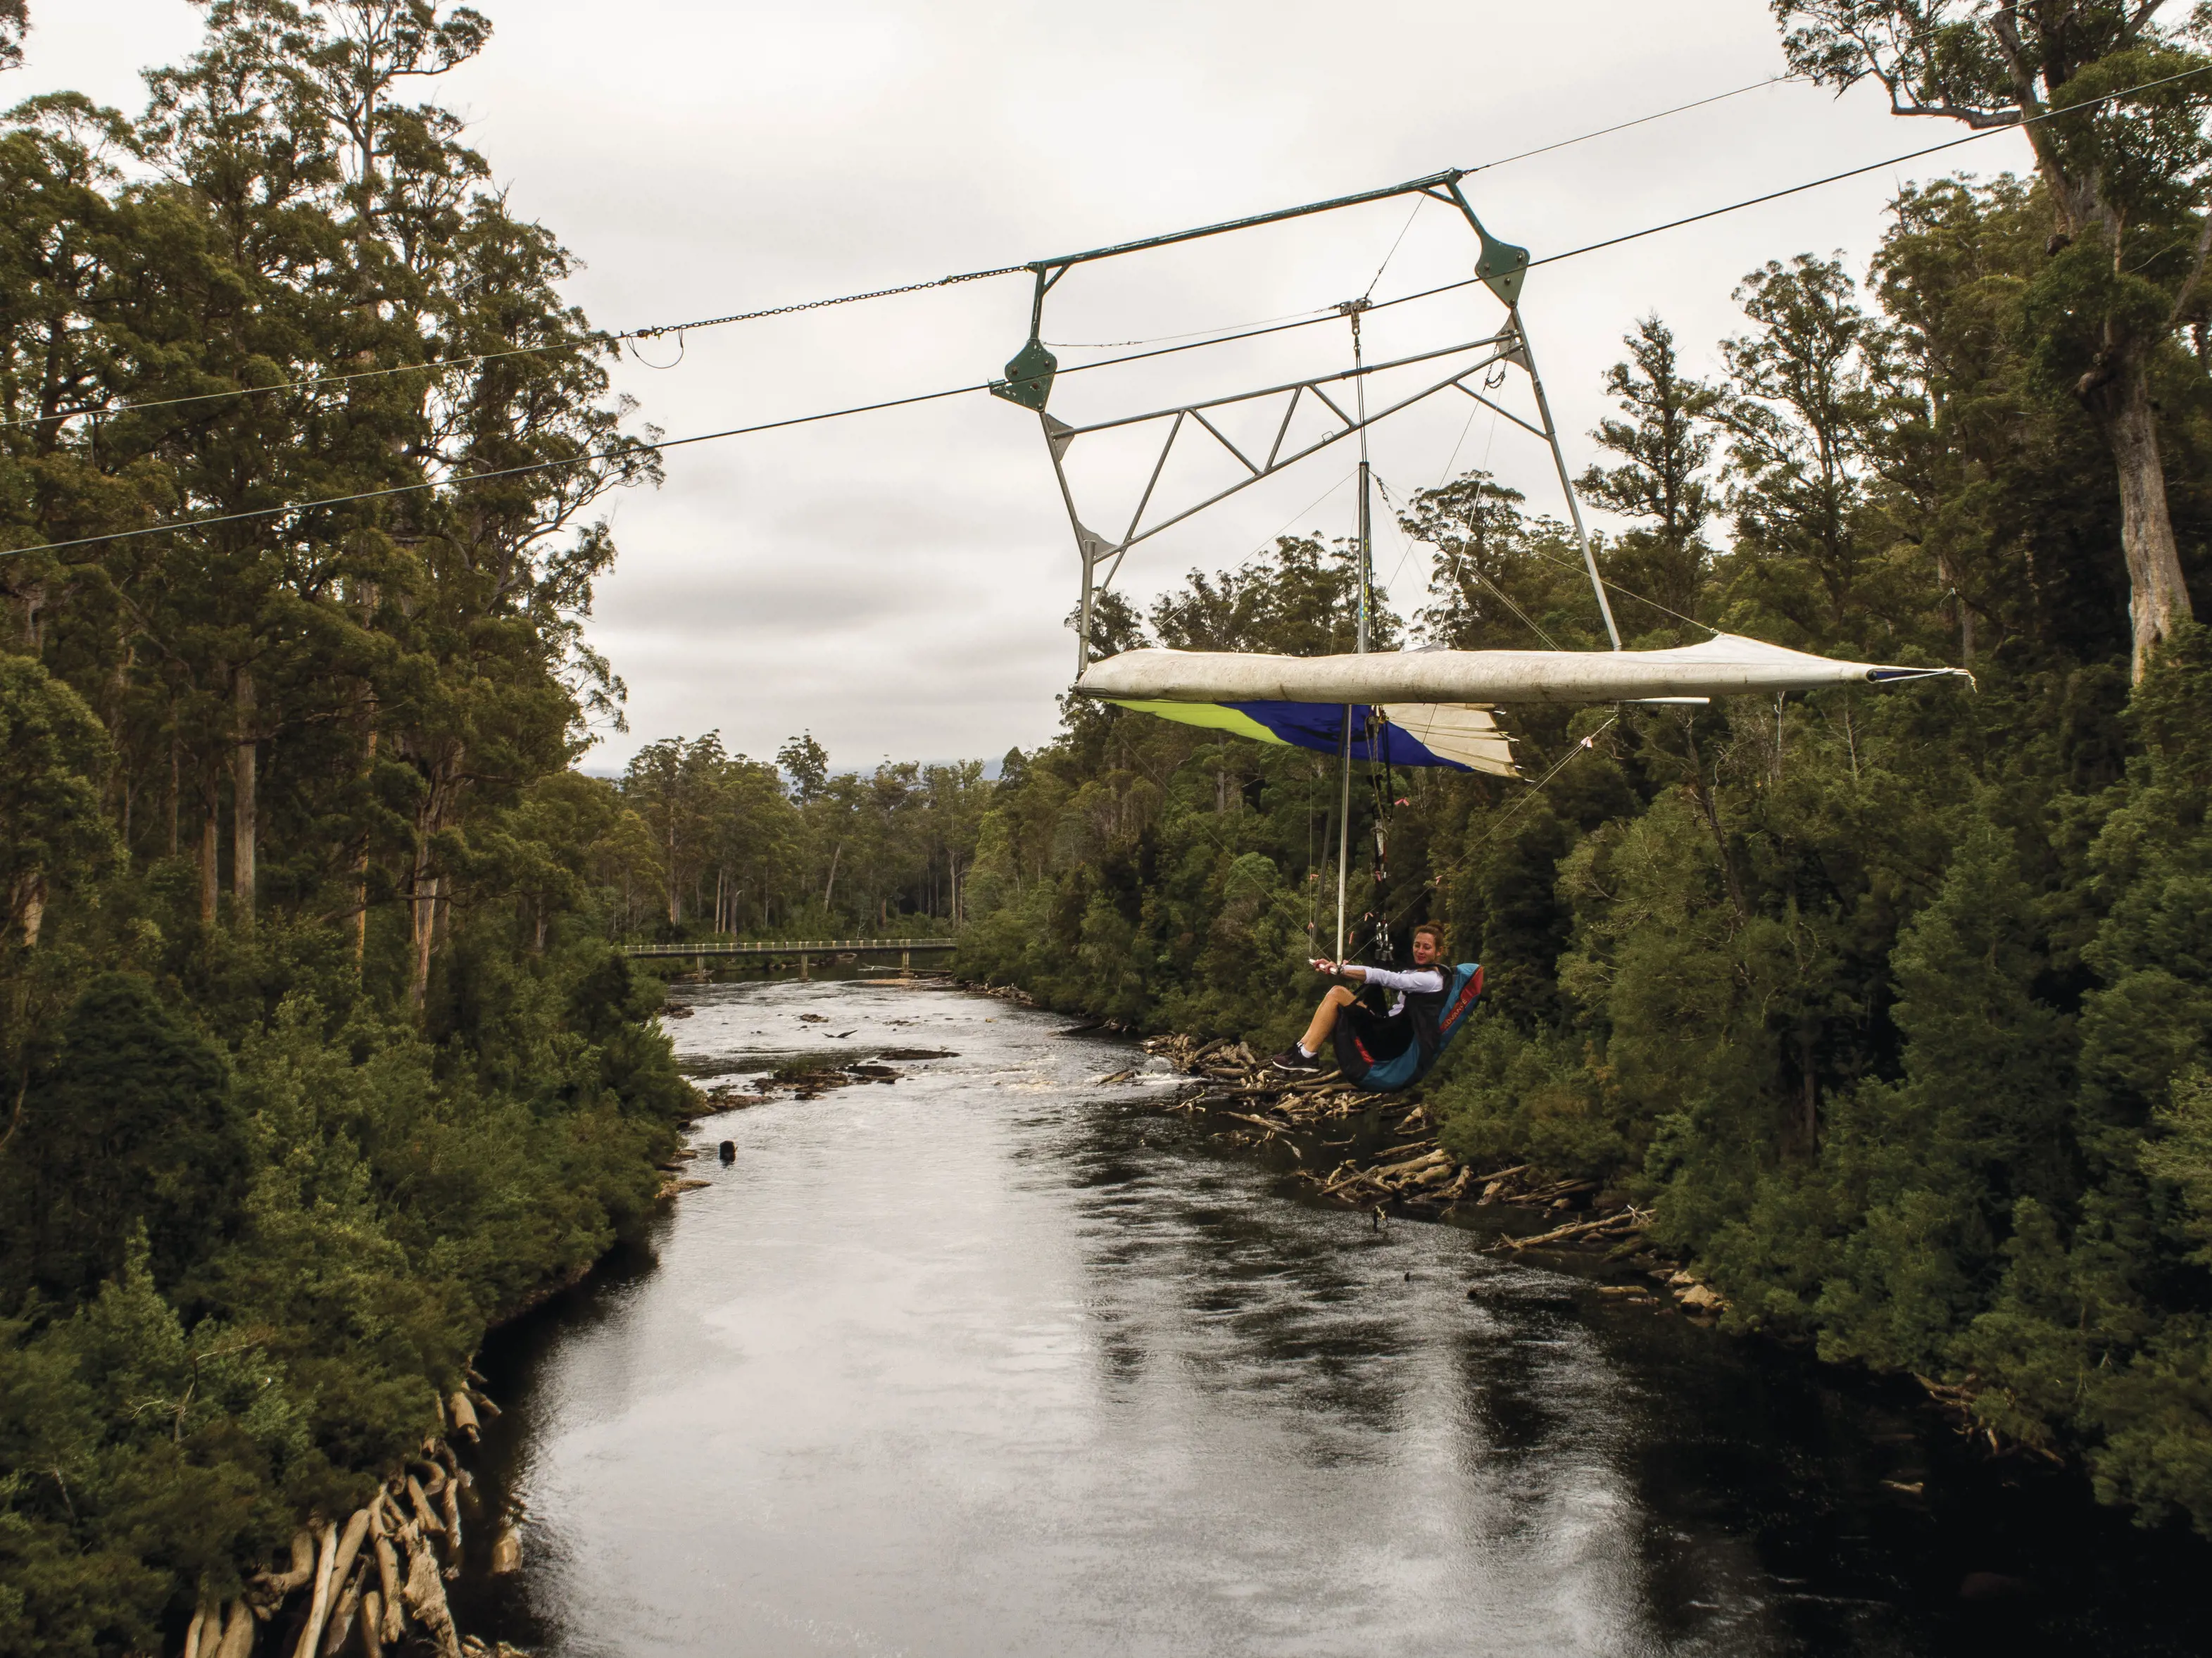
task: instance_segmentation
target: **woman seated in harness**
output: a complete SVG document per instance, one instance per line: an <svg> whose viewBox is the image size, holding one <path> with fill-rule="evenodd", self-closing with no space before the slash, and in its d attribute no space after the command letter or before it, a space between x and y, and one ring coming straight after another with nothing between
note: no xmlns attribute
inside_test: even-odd
<svg viewBox="0 0 2212 1658"><path fill-rule="evenodd" d="M1269 1061L1276 1070L1317 1073L1322 1045L1334 1039L1337 1065L1348 1081L1364 1082L1370 1072L1418 1048L1421 1051L1411 1074L1425 1071L1440 1046L1439 1021L1452 975L1443 963L1443 938L1440 927L1425 923L1416 928L1412 938L1413 968L1402 972L1345 963L1315 962L1316 970L1398 993L1387 1015L1378 1014L1358 1003L1357 992L1345 986L1334 987L1322 999L1302 1040Z"/></svg>

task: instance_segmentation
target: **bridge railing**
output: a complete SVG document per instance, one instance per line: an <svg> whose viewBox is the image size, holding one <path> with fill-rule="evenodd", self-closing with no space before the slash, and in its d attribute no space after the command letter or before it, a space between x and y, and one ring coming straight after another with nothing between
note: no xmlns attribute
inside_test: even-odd
<svg viewBox="0 0 2212 1658"><path fill-rule="evenodd" d="M950 950L958 946L958 939L948 938L914 938L831 939L751 941L706 941L623 946L623 953L632 957L694 957L704 956L747 956L811 955L872 952L878 953Z"/></svg>

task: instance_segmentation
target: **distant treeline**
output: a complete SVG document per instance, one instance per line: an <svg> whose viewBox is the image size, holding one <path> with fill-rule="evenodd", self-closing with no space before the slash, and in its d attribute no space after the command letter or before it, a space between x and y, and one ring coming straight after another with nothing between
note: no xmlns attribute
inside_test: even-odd
<svg viewBox="0 0 2212 1658"><path fill-rule="evenodd" d="M992 793L981 761L939 765L884 762L871 774L831 773L829 754L808 734L785 743L773 764L726 754L716 732L696 739L666 738L645 745L630 761L617 792L625 818L617 918L623 932L663 939L734 933L753 938L847 936L858 932L941 931L961 922L981 819Z"/></svg>
<svg viewBox="0 0 2212 1658"><path fill-rule="evenodd" d="M1731 1325L1808 1342L1827 1357L1966 1385L1997 1444L2081 1452L2104 1497L2212 1532L2212 646L2160 558L2207 598L2212 544L2212 357L2203 288L2203 83L2065 125L2057 162L2033 181L1949 179L1902 191L1863 291L1836 260L1806 255L1751 271L1735 294L1745 319L1710 384L1686 374L1657 319L1630 337L1584 490L1628 524L1600 553L1632 646L1694 643L1712 627L1855 659L1969 666L1979 686L1909 686L1679 708L1507 711L1528 773L1549 786L1420 771L1360 780L1353 801L1355 938L1371 950L1375 920L1443 921L1454 956L1487 967L1487 1002L1427 1087L1449 1147L1480 1168L1527 1162L1627 1187L1656 1208L1658 1232L1728 1297ZM1302 958L1328 950L1333 900L1333 763L1107 708L1074 705L1057 742L1009 760L981 827L963 965L1074 1010L1274 1046L1297 1030L1318 988ZM1480 471L1395 503L1404 530L1435 550L1435 581L1408 620L1416 639L1462 648L1605 645L1570 536ZM1348 550L1292 537L1224 578L1198 574L1145 615L1109 602L1103 643L1304 653L1350 648ZM2075 8L2042 87L2113 88L2203 60L2191 39L2147 46L2118 7ZM2006 73L1955 39L1915 89L1969 101L1956 77ZM1826 15L1905 9L1778 6L1808 28ZM1844 66L1873 27L1822 38ZM1388 821L1388 884L1376 882L1371 829ZM2042 9L2004 9L2033 46ZM2156 440L2147 495L2141 433Z"/></svg>

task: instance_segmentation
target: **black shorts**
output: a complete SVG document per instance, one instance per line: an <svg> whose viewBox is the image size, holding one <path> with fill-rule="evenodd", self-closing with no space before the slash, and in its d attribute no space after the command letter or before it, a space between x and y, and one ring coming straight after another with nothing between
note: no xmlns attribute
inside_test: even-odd
<svg viewBox="0 0 2212 1658"><path fill-rule="evenodd" d="M1370 1067L1401 1055L1416 1041L1413 1017L1403 1014L1392 1017L1376 1012L1364 1004L1353 1004L1340 1017L1333 1032L1336 1058L1345 1075L1355 1082L1363 1078Z"/></svg>

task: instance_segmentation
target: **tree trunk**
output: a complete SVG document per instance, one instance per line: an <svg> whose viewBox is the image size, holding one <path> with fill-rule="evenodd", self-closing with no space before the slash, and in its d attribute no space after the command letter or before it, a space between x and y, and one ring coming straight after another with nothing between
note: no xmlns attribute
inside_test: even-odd
<svg viewBox="0 0 2212 1658"><path fill-rule="evenodd" d="M254 683L250 671L241 671L237 677L234 701L235 726L233 759L233 881L234 919L239 926L249 926L254 918L255 869L258 828L257 756Z"/></svg>
<svg viewBox="0 0 2212 1658"><path fill-rule="evenodd" d="M1717 804L1703 777L1701 758L1695 741L1692 714L1681 716L1691 774L1688 786L1693 801L1712 837L1728 896L1740 920L1749 920L1749 909L1735 864L1729 854L1726 835L1718 817Z"/></svg>
<svg viewBox="0 0 2212 1658"><path fill-rule="evenodd" d="M428 980L434 940L439 896L443 878L420 879L412 901L414 931L414 962L410 981L410 995L412 1005L419 1011L426 1005Z"/></svg>
<svg viewBox="0 0 2212 1658"><path fill-rule="evenodd" d="M368 901L368 878L370 867L370 852L368 835L364 833L362 849L356 865L356 897L358 908L355 919L355 958L357 969L365 960ZM373 776L379 732L373 726L367 734L366 772Z"/></svg>
<svg viewBox="0 0 2212 1658"><path fill-rule="evenodd" d="M333 1587L334 1565L338 1546L338 1528L334 1522L325 1526L319 1543L319 1556L307 1618L295 1648L293 1658L315 1658L316 1647L331 1606Z"/></svg>
<svg viewBox="0 0 2212 1658"><path fill-rule="evenodd" d="M1819 1031L1817 1026L1799 1029L1797 1038L1802 1078L1800 1136L1803 1149L1808 1155L1817 1153L1819 1142L1819 1099L1815 1056Z"/></svg>
<svg viewBox="0 0 2212 1658"><path fill-rule="evenodd" d="M2130 580L2134 680L2141 682L2156 650L2194 613L2182 575L2170 513L2146 367L2130 357L2123 360L2107 380L2087 392L2082 400L2115 460L2123 507L2122 543Z"/></svg>
<svg viewBox="0 0 2212 1658"><path fill-rule="evenodd" d="M219 891L219 789L211 777L204 783L203 817L200 853L201 918L204 925L213 926L217 918Z"/></svg>
<svg viewBox="0 0 2212 1658"><path fill-rule="evenodd" d="M10 909L14 920L21 926L24 946L27 950L36 948L42 928L46 890L44 872L33 870L18 878L10 896Z"/></svg>
<svg viewBox="0 0 2212 1658"><path fill-rule="evenodd" d="M823 902L826 912L830 904L839 859L842 855L842 841L833 850L833 857L826 884Z"/></svg>

